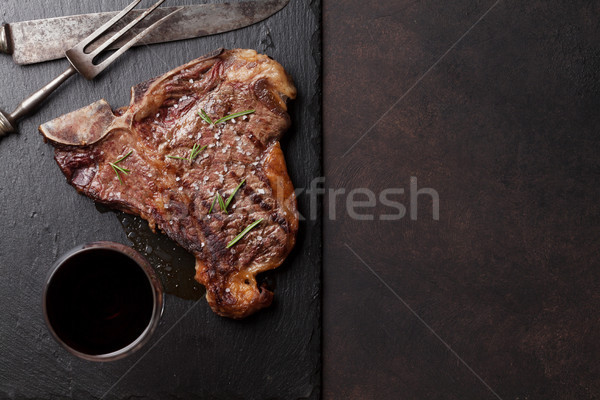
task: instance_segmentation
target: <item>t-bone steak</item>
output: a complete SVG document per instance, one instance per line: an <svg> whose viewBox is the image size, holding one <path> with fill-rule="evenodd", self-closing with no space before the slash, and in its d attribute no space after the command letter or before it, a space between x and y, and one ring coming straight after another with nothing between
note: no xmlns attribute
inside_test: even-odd
<svg viewBox="0 0 600 400"><path fill-rule="evenodd" d="M279 63L252 50L235 49L218 51L190 62L156 78L132 87L130 106L113 111L108 103L102 100L43 124L39 131L55 146L55 160L71 185L95 201L144 218L154 231L157 227L196 257L196 279L207 288L206 297L211 308L219 315L234 318L243 318L272 303L273 293L265 286L257 286L256 274L280 266L293 247L298 227L298 213L294 191L278 140L291 124L285 101L295 98L296 90L291 79ZM221 118L245 111L246 115L216 123Z"/></svg>

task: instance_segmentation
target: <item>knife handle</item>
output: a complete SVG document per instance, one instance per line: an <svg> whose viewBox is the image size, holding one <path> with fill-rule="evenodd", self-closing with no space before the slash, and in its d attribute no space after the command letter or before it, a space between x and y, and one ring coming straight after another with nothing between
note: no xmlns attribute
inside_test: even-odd
<svg viewBox="0 0 600 400"><path fill-rule="evenodd" d="M7 24L4 24L0 25L0 52L2 52L8 54L12 54L12 45L10 40L9 25Z"/></svg>
<svg viewBox="0 0 600 400"><path fill-rule="evenodd" d="M21 102L13 112L9 114L0 109L0 137L12 132L16 131L16 127L18 120L30 114L55 90L65 81L70 77L76 73L75 67L71 66L42 88L37 91Z"/></svg>

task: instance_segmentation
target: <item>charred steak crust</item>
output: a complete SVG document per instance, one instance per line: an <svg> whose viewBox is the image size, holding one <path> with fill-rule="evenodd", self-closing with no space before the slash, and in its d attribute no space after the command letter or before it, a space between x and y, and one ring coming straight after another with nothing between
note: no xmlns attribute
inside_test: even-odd
<svg viewBox="0 0 600 400"><path fill-rule="evenodd" d="M150 81L132 87L132 99L129 106L115 111L103 100L42 125L39 130L55 147L55 159L69 182L81 193L99 202L146 219L152 229L159 229L196 256L196 279L206 287L208 303L217 314L233 318L242 318L272 303L273 293L266 288L257 286L256 274L279 266L293 247L298 226L298 214L293 186L288 175L279 140L290 124L285 100L295 98L296 90L291 79L280 64L252 50L235 49L218 51L190 62ZM197 115L202 108L213 121L233 113L254 109L253 113L215 126L209 124ZM226 200L245 179L225 212L212 203L218 193ZM260 223L232 247L227 244L252 223L261 219ZM188 157L194 145L208 146L191 161L167 157ZM132 152L118 164L130 173L120 173L121 183L110 163Z"/></svg>

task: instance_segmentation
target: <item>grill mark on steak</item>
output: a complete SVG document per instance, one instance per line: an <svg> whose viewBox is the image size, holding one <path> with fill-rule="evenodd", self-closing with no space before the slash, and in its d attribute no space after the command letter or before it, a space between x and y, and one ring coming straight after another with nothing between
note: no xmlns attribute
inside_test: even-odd
<svg viewBox="0 0 600 400"><path fill-rule="evenodd" d="M293 187L289 178L278 140L291 123L284 100L295 97L296 92L290 78L278 63L251 50L220 50L132 88L132 100L129 106L113 112L104 100L41 125L40 132L56 146L55 159L72 186L96 201L145 218L152 229L159 229L196 256L196 279L207 287L207 302L217 314L234 318L242 318L271 303L274 294L265 287L256 285L256 275L281 264L293 246L298 226L298 215ZM254 109L254 113L216 126L209 126L197 114L202 108L214 120L235 112ZM212 213L208 213L215 195L219 193L226 199L244 178L245 183L238 191L225 214L216 203ZM119 164L132 172L122 176L122 185L109 165L130 150L134 151ZM187 157L194 144L208 147L192 161L171 159L166 156ZM249 225L262 218L262 222L248 233L235 245L228 249L227 244Z"/></svg>

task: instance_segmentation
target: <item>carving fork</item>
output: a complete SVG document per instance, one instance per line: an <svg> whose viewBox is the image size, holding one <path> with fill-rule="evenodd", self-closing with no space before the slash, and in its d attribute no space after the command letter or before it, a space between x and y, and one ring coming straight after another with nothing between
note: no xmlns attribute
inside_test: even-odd
<svg viewBox="0 0 600 400"><path fill-rule="evenodd" d="M89 53L85 52L86 47L92 43L124 17L142 1L135 0L122 11L82 41L65 53L66 57L71 65L66 70L45 86L31 95L18 105L16 109L9 114L0 109L0 137L12 132L16 131L17 121L30 114L55 90L70 77L78 72L88 80L92 80L128 49L172 15L180 10L180 7L154 23L135 36L110 56L95 65L94 60L106 49L162 4L166 0L160 0L135 19L129 23L96 49Z"/></svg>

